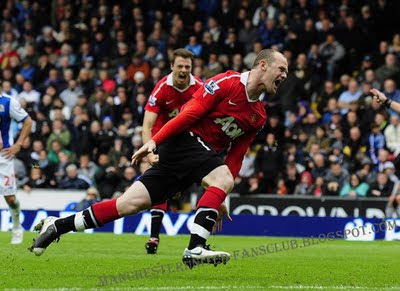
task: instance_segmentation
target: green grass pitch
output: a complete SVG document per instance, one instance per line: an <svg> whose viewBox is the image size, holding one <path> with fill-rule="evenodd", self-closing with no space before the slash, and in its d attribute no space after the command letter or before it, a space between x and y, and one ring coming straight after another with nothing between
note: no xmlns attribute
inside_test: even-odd
<svg viewBox="0 0 400 291"><path fill-rule="evenodd" d="M400 242L387 242L383 241L365 242L328 241L307 247L257 255L257 246L276 243L279 245L292 238L213 236L210 239L211 247L237 254L237 258L217 267L210 265L199 266L190 271L181 266L181 255L188 241L189 236L161 237L161 244L157 255L145 255L144 244L148 237L129 234L120 235L106 234L68 234L62 237L58 244L52 244L40 258L27 251L35 234L26 232L23 245L14 246L9 243L11 234L2 232L0 236L0 289L17 288L34 289L97 289L132 290L400 290ZM300 245L303 239L296 238Z"/></svg>

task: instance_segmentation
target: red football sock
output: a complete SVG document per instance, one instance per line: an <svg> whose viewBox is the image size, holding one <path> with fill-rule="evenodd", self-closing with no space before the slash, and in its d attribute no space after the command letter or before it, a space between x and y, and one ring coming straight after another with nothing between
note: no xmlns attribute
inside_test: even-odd
<svg viewBox="0 0 400 291"><path fill-rule="evenodd" d="M224 201L227 195L222 189L213 186L209 186L206 191L198 202L197 207L198 208L202 207L211 208L218 210L221 205Z"/></svg>
<svg viewBox="0 0 400 291"><path fill-rule="evenodd" d="M111 200L103 201L95 204L91 206L95 217L99 225L103 225L109 222L116 220L120 217L117 210L116 205L116 200L118 199L113 199Z"/></svg>
<svg viewBox="0 0 400 291"><path fill-rule="evenodd" d="M155 205L151 208L154 209L163 210L165 213L167 210L167 202L164 202L164 203L156 205Z"/></svg>

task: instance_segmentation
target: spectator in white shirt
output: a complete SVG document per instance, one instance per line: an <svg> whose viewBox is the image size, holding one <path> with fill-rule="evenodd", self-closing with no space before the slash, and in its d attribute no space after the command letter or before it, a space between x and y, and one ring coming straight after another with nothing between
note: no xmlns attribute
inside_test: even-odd
<svg viewBox="0 0 400 291"><path fill-rule="evenodd" d="M62 99L66 106L67 106L72 110L73 107L77 104L79 96L83 94L83 93L82 89L78 86L76 80L70 80L68 83L68 87L60 93L60 98Z"/></svg>
<svg viewBox="0 0 400 291"><path fill-rule="evenodd" d="M393 153L400 149L400 130L399 117L397 114L393 114L390 118L390 123L385 130L384 133L387 148Z"/></svg>
<svg viewBox="0 0 400 291"><path fill-rule="evenodd" d="M38 105L40 100L40 94L38 91L34 90L32 85L30 81L25 81L23 85L23 90L18 96L18 101L22 101L20 100L23 99L28 103L33 103L36 105Z"/></svg>

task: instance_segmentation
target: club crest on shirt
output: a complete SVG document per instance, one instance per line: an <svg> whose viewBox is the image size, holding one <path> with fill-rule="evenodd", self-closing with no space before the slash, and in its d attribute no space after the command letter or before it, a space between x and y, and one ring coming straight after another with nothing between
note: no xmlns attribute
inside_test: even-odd
<svg viewBox="0 0 400 291"><path fill-rule="evenodd" d="M253 112L250 116L250 119L252 123L256 123L257 119L257 115L254 113Z"/></svg>
<svg viewBox="0 0 400 291"><path fill-rule="evenodd" d="M5 110L4 105L0 104L0 112L5 112Z"/></svg>
<svg viewBox="0 0 400 291"><path fill-rule="evenodd" d="M154 95L150 95L149 100L150 107L151 106L155 106L156 105L156 101L157 99Z"/></svg>
<svg viewBox="0 0 400 291"><path fill-rule="evenodd" d="M205 91L210 94L214 94L219 88L220 90L220 88L214 80L211 80L210 82L204 85Z"/></svg>

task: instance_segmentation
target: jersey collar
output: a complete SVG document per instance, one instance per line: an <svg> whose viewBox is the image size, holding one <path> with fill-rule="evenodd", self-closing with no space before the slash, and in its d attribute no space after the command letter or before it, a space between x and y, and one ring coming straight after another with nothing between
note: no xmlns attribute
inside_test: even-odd
<svg viewBox="0 0 400 291"><path fill-rule="evenodd" d="M253 102L262 101L264 99L265 93L263 93L259 96L258 100L254 100L250 99L247 90L247 85L248 79L250 72L251 71L246 71L248 72L241 73L240 77L240 81L245 87L246 96L248 101L249 102Z"/></svg>
<svg viewBox="0 0 400 291"><path fill-rule="evenodd" d="M174 86L173 83L173 73L171 72L167 77L166 84L175 88L177 91L182 92L186 91L190 86L195 85L196 82L194 77L191 73L190 76L190 81L189 86L184 89L180 89Z"/></svg>

